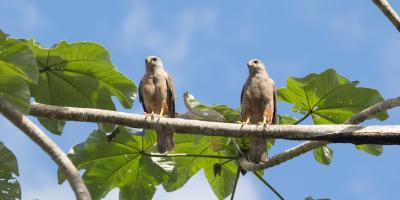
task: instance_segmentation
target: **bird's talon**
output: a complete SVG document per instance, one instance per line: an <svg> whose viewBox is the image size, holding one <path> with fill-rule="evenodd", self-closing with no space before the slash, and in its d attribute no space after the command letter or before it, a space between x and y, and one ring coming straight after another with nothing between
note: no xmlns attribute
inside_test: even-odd
<svg viewBox="0 0 400 200"><path fill-rule="evenodd" d="M145 118L149 117L150 116L152 115L146 112L144 112Z"/></svg>
<svg viewBox="0 0 400 200"><path fill-rule="evenodd" d="M250 123L249 122L245 121L238 121L236 122L242 125L246 125Z"/></svg>

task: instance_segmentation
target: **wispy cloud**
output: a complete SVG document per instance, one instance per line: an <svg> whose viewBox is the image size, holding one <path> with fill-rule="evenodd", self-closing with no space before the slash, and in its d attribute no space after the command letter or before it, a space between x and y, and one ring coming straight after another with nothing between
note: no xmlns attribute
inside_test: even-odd
<svg viewBox="0 0 400 200"><path fill-rule="evenodd" d="M47 18L43 15L35 5L29 1L23 0L0 0L0 24L3 26L1 27L5 31L9 30L17 32L22 32L22 33L34 31L39 28L46 26L48 22Z"/></svg>
<svg viewBox="0 0 400 200"><path fill-rule="evenodd" d="M157 12L152 12L148 5L144 1L136 0L133 3L128 13L116 34L117 42L126 52L132 52L136 49L147 50L154 52L161 56L166 58L174 65L182 62L189 52L190 50L190 43L193 36L198 30L205 31L211 29L215 24L217 20L217 13L211 10L182 10L171 16L168 26L165 28L158 26L154 26L154 24L161 24L156 20L162 17L157 15Z"/></svg>

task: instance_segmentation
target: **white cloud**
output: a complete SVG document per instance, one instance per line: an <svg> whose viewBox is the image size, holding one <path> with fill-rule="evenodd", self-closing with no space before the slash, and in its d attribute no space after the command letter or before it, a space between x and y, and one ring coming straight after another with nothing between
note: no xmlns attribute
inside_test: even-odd
<svg viewBox="0 0 400 200"><path fill-rule="evenodd" d="M48 21L42 14L36 6L29 1L21 0L0 0L0 23L2 26L3 31L7 32L7 30L10 30L24 33L33 31L46 25Z"/></svg>
<svg viewBox="0 0 400 200"><path fill-rule="evenodd" d="M116 35L119 46L123 48L124 51L129 52L139 48L151 51L156 53L162 57L168 59L172 66L183 61L189 52L190 41L194 33L199 30L206 31L212 29L216 22L217 18L216 12L209 10L186 10L178 12L171 16L171 20L168 23L168 28L163 28L159 26L153 26L153 24L160 24L155 22L159 16L158 17L156 12L152 12L145 1L137 0L133 2L128 14L123 21L121 26Z"/></svg>

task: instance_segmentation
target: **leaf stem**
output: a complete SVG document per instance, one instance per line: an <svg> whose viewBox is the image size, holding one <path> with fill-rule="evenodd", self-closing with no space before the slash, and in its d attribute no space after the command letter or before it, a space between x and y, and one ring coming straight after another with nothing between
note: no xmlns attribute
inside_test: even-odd
<svg viewBox="0 0 400 200"><path fill-rule="evenodd" d="M294 123L292 124L295 125L296 125L300 123L310 116L312 113L312 111L310 111L300 119Z"/></svg>
<svg viewBox="0 0 400 200"><path fill-rule="evenodd" d="M237 169L235 180L234 186L233 189L231 196L231 198L229 199L233 200L235 195L236 190L238 181L240 177L240 173L241 169L240 171L240 166L238 166Z"/></svg>
<svg viewBox="0 0 400 200"><path fill-rule="evenodd" d="M273 192L277 195L280 200L286 200L282 197L283 196L279 194L279 192L270 185L257 171L254 171L253 174L262 182Z"/></svg>
<svg viewBox="0 0 400 200"><path fill-rule="evenodd" d="M231 160L233 159L237 159L240 157L238 156L225 156L213 155L195 154L186 153L168 154L163 154L153 153L143 152L142 154L147 156L154 157L195 157L212 158L227 159Z"/></svg>
<svg viewBox="0 0 400 200"><path fill-rule="evenodd" d="M220 162L221 166L222 166L232 161L232 159L230 159L225 161L221 163Z"/></svg>

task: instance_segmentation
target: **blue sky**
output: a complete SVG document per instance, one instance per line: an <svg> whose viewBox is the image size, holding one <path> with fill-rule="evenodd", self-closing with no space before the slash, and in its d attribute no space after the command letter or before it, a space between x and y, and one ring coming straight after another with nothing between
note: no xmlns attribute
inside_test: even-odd
<svg viewBox="0 0 400 200"><path fill-rule="evenodd" d="M174 79L178 97L177 107L179 112L185 111L180 96L187 90L203 102L208 104L221 103L238 108L241 87L247 76L246 62L253 58L262 59L278 87L283 87L288 76L300 77L332 67L351 80L359 80L362 86L378 89L385 98L399 96L400 38L398 33L371 1L322 0L253 1L182 1L146 1L142 0L100 1L0 0L0 28L15 38L35 38L42 44L50 46L61 40L74 41L96 41L109 49L113 61L123 73L137 83L144 72L144 56L157 55L163 59L166 69ZM324 166L314 162L312 152L266 171L265 178L288 199L301 199L309 195L334 199L392 199L400 195L398 185L400 161L399 157L400 149L395 146L385 147L385 152L377 158L356 150L352 145L336 144L331 146L334 150L334 157L330 166ZM23 199L74 199L67 183L61 186L56 184L56 167L46 155L24 135L0 116L0 138L17 156L20 168ZM173 193L167 193L160 187L154 199L215 199L201 172L183 188ZM68 123L62 137L50 135L66 152L71 146L84 140L96 126L92 124ZM253 177L248 175L241 178L236 199L276 199L274 195ZM399 108L389 111L391 118L384 122L371 121L366 124L398 124L400 119ZM277 154L299 142L278 141L270 154ZM136 101L133 109L120 111L142 113L141 107ZM281 103L279 114L289 114L289 106ZM116 189L105 199L117 199ZM392 1L393 7L400 12L400 2Z"/></svg>

